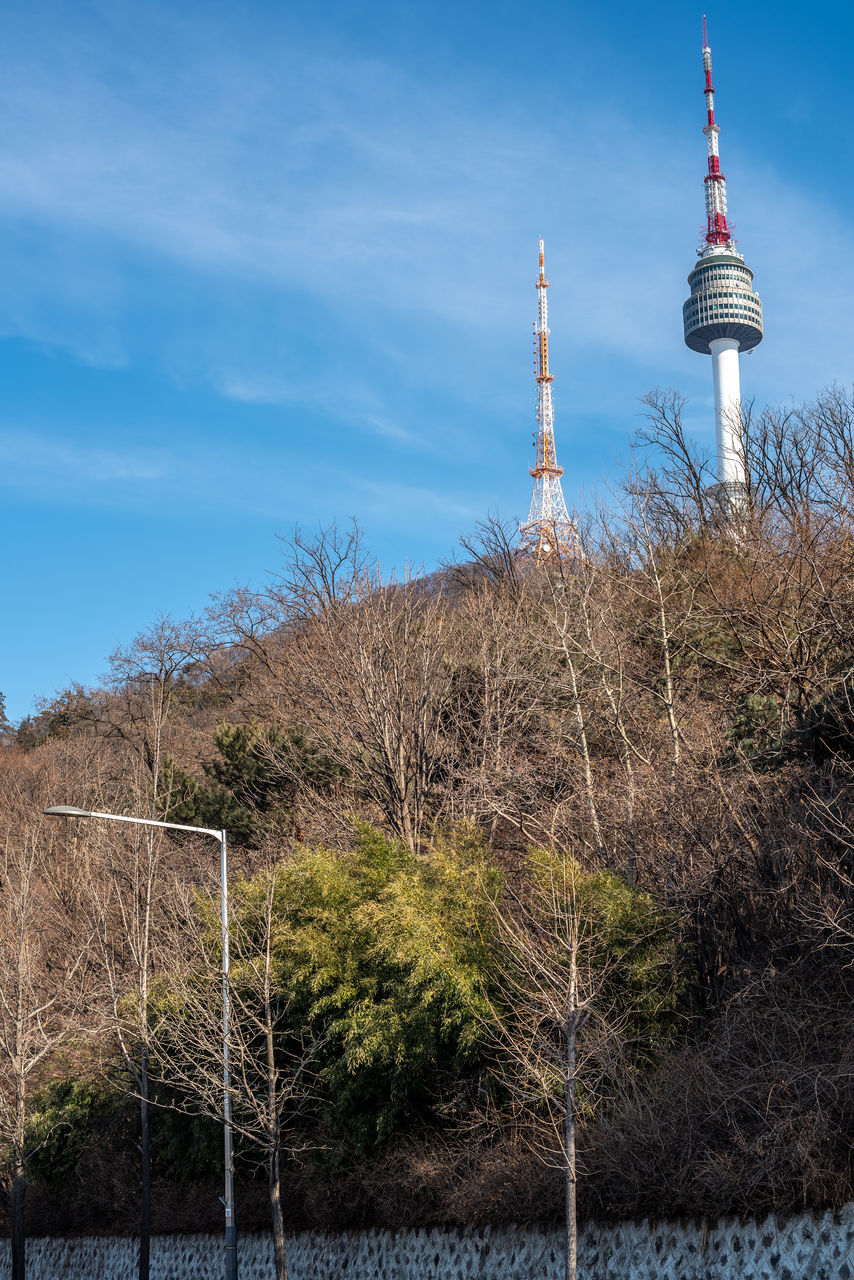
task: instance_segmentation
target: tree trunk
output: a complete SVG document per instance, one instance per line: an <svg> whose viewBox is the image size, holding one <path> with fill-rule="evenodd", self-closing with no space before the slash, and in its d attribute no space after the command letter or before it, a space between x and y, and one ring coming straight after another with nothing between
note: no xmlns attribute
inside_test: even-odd
<svg viewBox="0 0 854 1280"><path fill-rule="evenodd" d="M269 1193L275 1264L276 1280L288 1280L285 1237L281 1201L280 1159L281 1141L279 1082L279 1073L276 1060L275 1023L273 1003L272 955L273 883L272 878L268 879L267 905L267 921L264 977L264 1007L267 1068L267 1145Z"/></svg>
<svg viewBox="0 0 854 1280"><path fill-rule="evenodd" d="M276 1280L288 1280L286 1256L286 1245L281 1200L280 1166L278 1146L270 1150L268 1156L269 1191L274 1249Z"/></svg>
<svg viewBox="0 0 854 1280"><path fill-rule="evenodd" d="M138 1275L139 1280L149 1280L150 1257L151 1209L151 1162L149 1087L148 1074L148 1048L144 1044L141 1051L140 1070L140 1127L141 1183L140 1223Z"/></svg>
<svg viewBox="0 0 854 1280"><path fill-rule="evenodd" d="M14 1154L14 1170L12 1196L12 1223L11 1242L12 1264L12 1280L25 1280L26 1270L26 1248L24 1214L25 1209L26 1187L23 1153L23 1135L19 1142L16 1138Z"/></svg>
<svg viewBox="0 0 854 1280"><path fill-rule="evenodd" d="M569 675L578 739L578 746L581 757L586 797L595 843L595 848L600 851L603 847L603 839L596 804L594 782L584 712L579 692L575 666L564 632L560 631L561 646Z"/></svg>
<svg viewBox="0 0 854 1280"><path fill-rule="evenodd" d="M576 1092L576 1031L574 1011L570 1016L572 1020L567 1033L567 1044L565 1094L565 1280L577 1280L577 1212L575 1096Z"/></svg>

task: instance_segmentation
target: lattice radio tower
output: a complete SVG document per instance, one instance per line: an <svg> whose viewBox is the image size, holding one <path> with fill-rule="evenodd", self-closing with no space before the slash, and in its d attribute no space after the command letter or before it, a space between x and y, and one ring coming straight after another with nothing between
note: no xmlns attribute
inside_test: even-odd
<svg viewBox="0 0 854 1280"><path fill-rule="evenodd" d="M536 283L538 294L538 320L535 325L536 379L538 386L537 420L538 424L536 467L529 469L535 483L527 521L520 526L522 554L533 557L538 564L558 562L565 558L579 557L579 546L575 527L568 514L560 481L564 469L557 464L554 437L554 419L551 386L553 379L549 367L548 340L549 335L547 291L549 284L545 276L543 238L539 239L539 276Z"/></svg>
<svg viewBox="0 0 854 1280"><path fill-rule="evenodd" d="M707 172L704 179L707 226L697 261L689 277L691 295L683 306L684 338L690 349L712 356L717 455L717 484L713 491L725 513L743 509L747 499L748 482L743 443L740 388L739 352L752 350L763 338L762 301L752 288L753 274L736 248L727 217L726 179L721 171L718 144L719 126L715 119L714 90L712 84L712 61L704 16L702 60L705 81L707 157Z"/></svg>

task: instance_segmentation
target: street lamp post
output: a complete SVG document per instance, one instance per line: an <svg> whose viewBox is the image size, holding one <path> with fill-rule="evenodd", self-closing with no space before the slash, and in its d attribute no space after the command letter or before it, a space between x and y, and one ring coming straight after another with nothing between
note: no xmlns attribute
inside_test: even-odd
<svg viewBox="0 0 854 1280"><path fill-rule="evenodd" d="M225 1171L224 1202L225 1214L225 1280L238 1280L237 1236L234 1206L233 1141L229 1019L230 1015L229 980L228 882L227 875L227 837L225 829L217 830L149 819L86 810L72 806L59 805L45 808L42 813L52 816L101 819L189 832L214 837L220 844L222 956L223 1080L224 1155Z"/></svg>

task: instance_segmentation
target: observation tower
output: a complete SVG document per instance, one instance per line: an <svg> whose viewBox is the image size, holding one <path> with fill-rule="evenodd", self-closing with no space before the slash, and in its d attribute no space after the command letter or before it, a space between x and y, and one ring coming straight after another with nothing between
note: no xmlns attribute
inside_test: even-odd
<svg viewBox="0 0 854 1280"><path fill-rule="evenodd" d="M557 464L554 439L554 419L551 388L553 380L549 367L548 339L549 335L547 290L549 286L544 270L544 241L539 239L539 276L536 283L538 294L538 319L535 325L536 377L538 388L537 420L538 424L536 466L529 471L535 482L527 521L519 527L522 538L520 553L533 557L538 564L555 563L566 557L578 557L580 553L575 527L568 514L560 480L564 469Z"/></svg>
<svg viewBox="0 0 854 1280"><path fill-rule="evenodd" d="M688 279L691 295L683 306L684 337L689 349L712 356L714 389L718 484L714 490L725 512L745 505L748 485L742 438L739 353L756 347L764 335L761 299L752 289L753 274L737 250L727 222L726 180L720 168L718 137L720 128L715 119L711 53L704 15L702 56L704 73L707 122L703 130L707 138L708 170L704 180L707 226L704 243L700 246L698 260Z"/></svg>

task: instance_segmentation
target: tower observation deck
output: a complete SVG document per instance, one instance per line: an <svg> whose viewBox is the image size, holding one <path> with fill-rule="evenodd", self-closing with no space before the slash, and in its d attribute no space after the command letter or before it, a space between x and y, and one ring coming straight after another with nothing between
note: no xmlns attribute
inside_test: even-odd
<svg viewBox="0 0 854 1280"><path fill-rule="evenodd" d="M726 180L720 168L718 144L719 126L715 121L711 55L704 16L703 23L703 61L707 122L703 130L707 138L708 170L705 179L707 231L694 268L688 278L691 294L683 306L684 339L690 349L712 356L719 492L725 506L741 505L746 497L747 481L742 435L739 352L752 350L763 338L763 319L761 299L752 289L753 274L736 248L727 221Z"/></svg>

